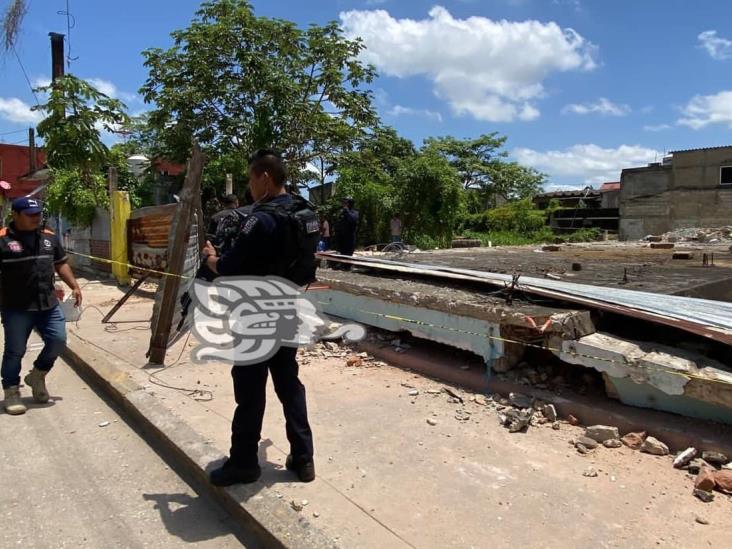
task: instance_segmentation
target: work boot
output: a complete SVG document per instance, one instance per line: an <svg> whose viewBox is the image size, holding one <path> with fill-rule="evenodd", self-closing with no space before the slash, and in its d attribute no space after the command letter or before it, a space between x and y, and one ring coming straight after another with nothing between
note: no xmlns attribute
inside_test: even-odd
<svg viewBox="0 0 732 549"><path fill-rule="evenodd" d="M49 372L41 370L34 368L25 376L24 380L25 384L31 387L34 401L40 403L47 403L49 399L49 395L45 383L45 378L48 373Z"/></svg>
<svg viewBox="0 0 732 549"><path fill-rule="evenodd" d="M213 485L222 487L240 483L246 484L256 482L261 475L261 468L257 465L253 467L241 468L231 465L228 461L221 467L210 472L209 478Z"/></svg>
<svg viewBox="0 0 732 549"><path fill-rule="evenodd" d="M4 398L5 400L4 405L6 412L10 415L20 415L25 413L27 409L21 399L19 386L14 386L4 389Z"/></svg>
<svg viewBox="0 0 732 549"><path fill-rule="evenodd" d="M312 459L295 461L292 455L288 455L286 461L285 465L287 469L296 473L301 482L312 482L315 478L315 474L314 463Z"/></svg>

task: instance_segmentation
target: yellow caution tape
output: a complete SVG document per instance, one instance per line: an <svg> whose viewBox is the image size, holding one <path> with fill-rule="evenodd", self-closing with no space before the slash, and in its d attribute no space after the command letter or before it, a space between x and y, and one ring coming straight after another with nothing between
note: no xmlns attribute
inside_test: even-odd
<svg viewBox="0 0 732 549"><path fill-rule="evenodd" d="M447 326L436 325L423 321L392 315L359 309L349 308L353 311L363 313L388 319L456 332L457 333L476 336L491 340L517 344L527 347L563 354L616 364L624 366L631 366L627 361L621 361L605 357L595 356L577 352L576 350L566 351L559 348L554 348L544 345L540 345L512 339L480 333L466 331ZM647 363L643 368L658 371L667 374L683 377L688 380L695 379L707 382L731 385L727 382L690 373L684 373L668 370ZM327 305L327 302L317 302L322 305Z"/></svg>
<svg viewBox="0 0 732 549"><path fill-rule="evenodd" d="M142 267L125 262L117 261L72 251L66 249L66 253L83 257L108 264L114 264L126 266L132 269L157 274L163 276L175 277L183 279L191 279L195 277L161 271Z"/></svg>
<svg viewBox="0 0 732 549"><path fill-rule="evenodd" d="M527 347L563 354L596 360L625 366L629 366L628 361L620 361L605 357L601 357L580 353L574 350L568 352L561 349L502 337L460 330L452 327L435 325L424 321L358 309L351 308L351 310L388 319L441 329L463 334L481 337L492 340L521 345ZM120 264L138 270L163 276L176 277L183 279L189 279L193 277L145 268L127 263L66 250L67 253L110 264ZM683 377L688 380L695 379L707 382L729 385L727 382L690 373L682 373L668 370L648 364L642 368L654 369L664 373ZM315 286L314 290L327 289ZM321 305L327 305L327 302L317 302ZM546 323L542 330L538 328L542 332L546 327Z"/></svg>

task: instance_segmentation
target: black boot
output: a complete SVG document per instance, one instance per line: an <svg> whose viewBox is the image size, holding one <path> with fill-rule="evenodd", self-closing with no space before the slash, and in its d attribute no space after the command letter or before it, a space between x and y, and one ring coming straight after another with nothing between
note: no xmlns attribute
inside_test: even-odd
<svg viewBox="0 0 732 549"><path fill-rule="evenodd" d="M261 477L261 468L257 465L252 467L242 468L231 465L228 461L221 467L210 472L210 482L216 486L228 486L239 483L244 483L244 484L256 482Z"/></svg>
<svg viewBox="0 0 732 549"><path fill-rule="evenodd" d="M288 455L285 463L287 469L296 473L300 481L305 482L312 482L315 478L314 462L312 458L304 460L299 460L295 461L291 455Z"/></svg>

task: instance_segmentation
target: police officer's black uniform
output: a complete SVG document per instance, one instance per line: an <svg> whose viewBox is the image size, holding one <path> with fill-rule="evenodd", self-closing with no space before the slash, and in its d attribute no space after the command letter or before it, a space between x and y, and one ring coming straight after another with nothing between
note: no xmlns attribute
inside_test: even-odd
<svg viewBox="0 0 732 549"><path fill-rule="evenodd" d="M259 478L258 449L265 407L266 385L267 375L271 372L276 393L282 404L286 422L286 432L291 448L291 456L288 460L288 468L299 471L302 464L309 464L312 468L313 452L312 432L307 417L305 389L298 377L298 365L296 359L297 348L282 346L272 357L259 364L236 366L232 368L235 398L237 405L232 424L230 458L216 477L212 472L212 482L223 485L235 482L251 482ZM298 252L292 229L286 218L272 213L272 206L288 206L293 200L290 195L284 194L267 201L267 207L258 209L256 204L242 226L242 230L231 251L222 255L215 266L220 275L227 276L241 275L258 276L274 275L288 278L287 267Z"/></svg>

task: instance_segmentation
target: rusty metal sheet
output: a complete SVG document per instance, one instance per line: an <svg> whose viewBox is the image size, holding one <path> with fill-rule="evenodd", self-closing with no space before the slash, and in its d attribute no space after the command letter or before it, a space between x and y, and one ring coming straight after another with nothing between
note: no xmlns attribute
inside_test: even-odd
<svg viewBox="0 0 732 549"><path fill-rule="evenodd" d="M517 289L529 293L580 304L592 308L601 309L674 327L732 345L732 303L671 295L581 284L529 277L520 277ZM501 287L507 286L512 280L512 275L472 270L363 257L342 256L337 254L320 253L319 257L326 260L353 264L376 269L485 283Z"/></svg>
<svg viewBox="0 0 732 549"><path fill-rule="evenodd" d="M133 211L127 224L128 242L128 262L137 267L164 271L167 267L167 260L168 238L177 204L168 204L168 205L143 208Z"/></svg>

